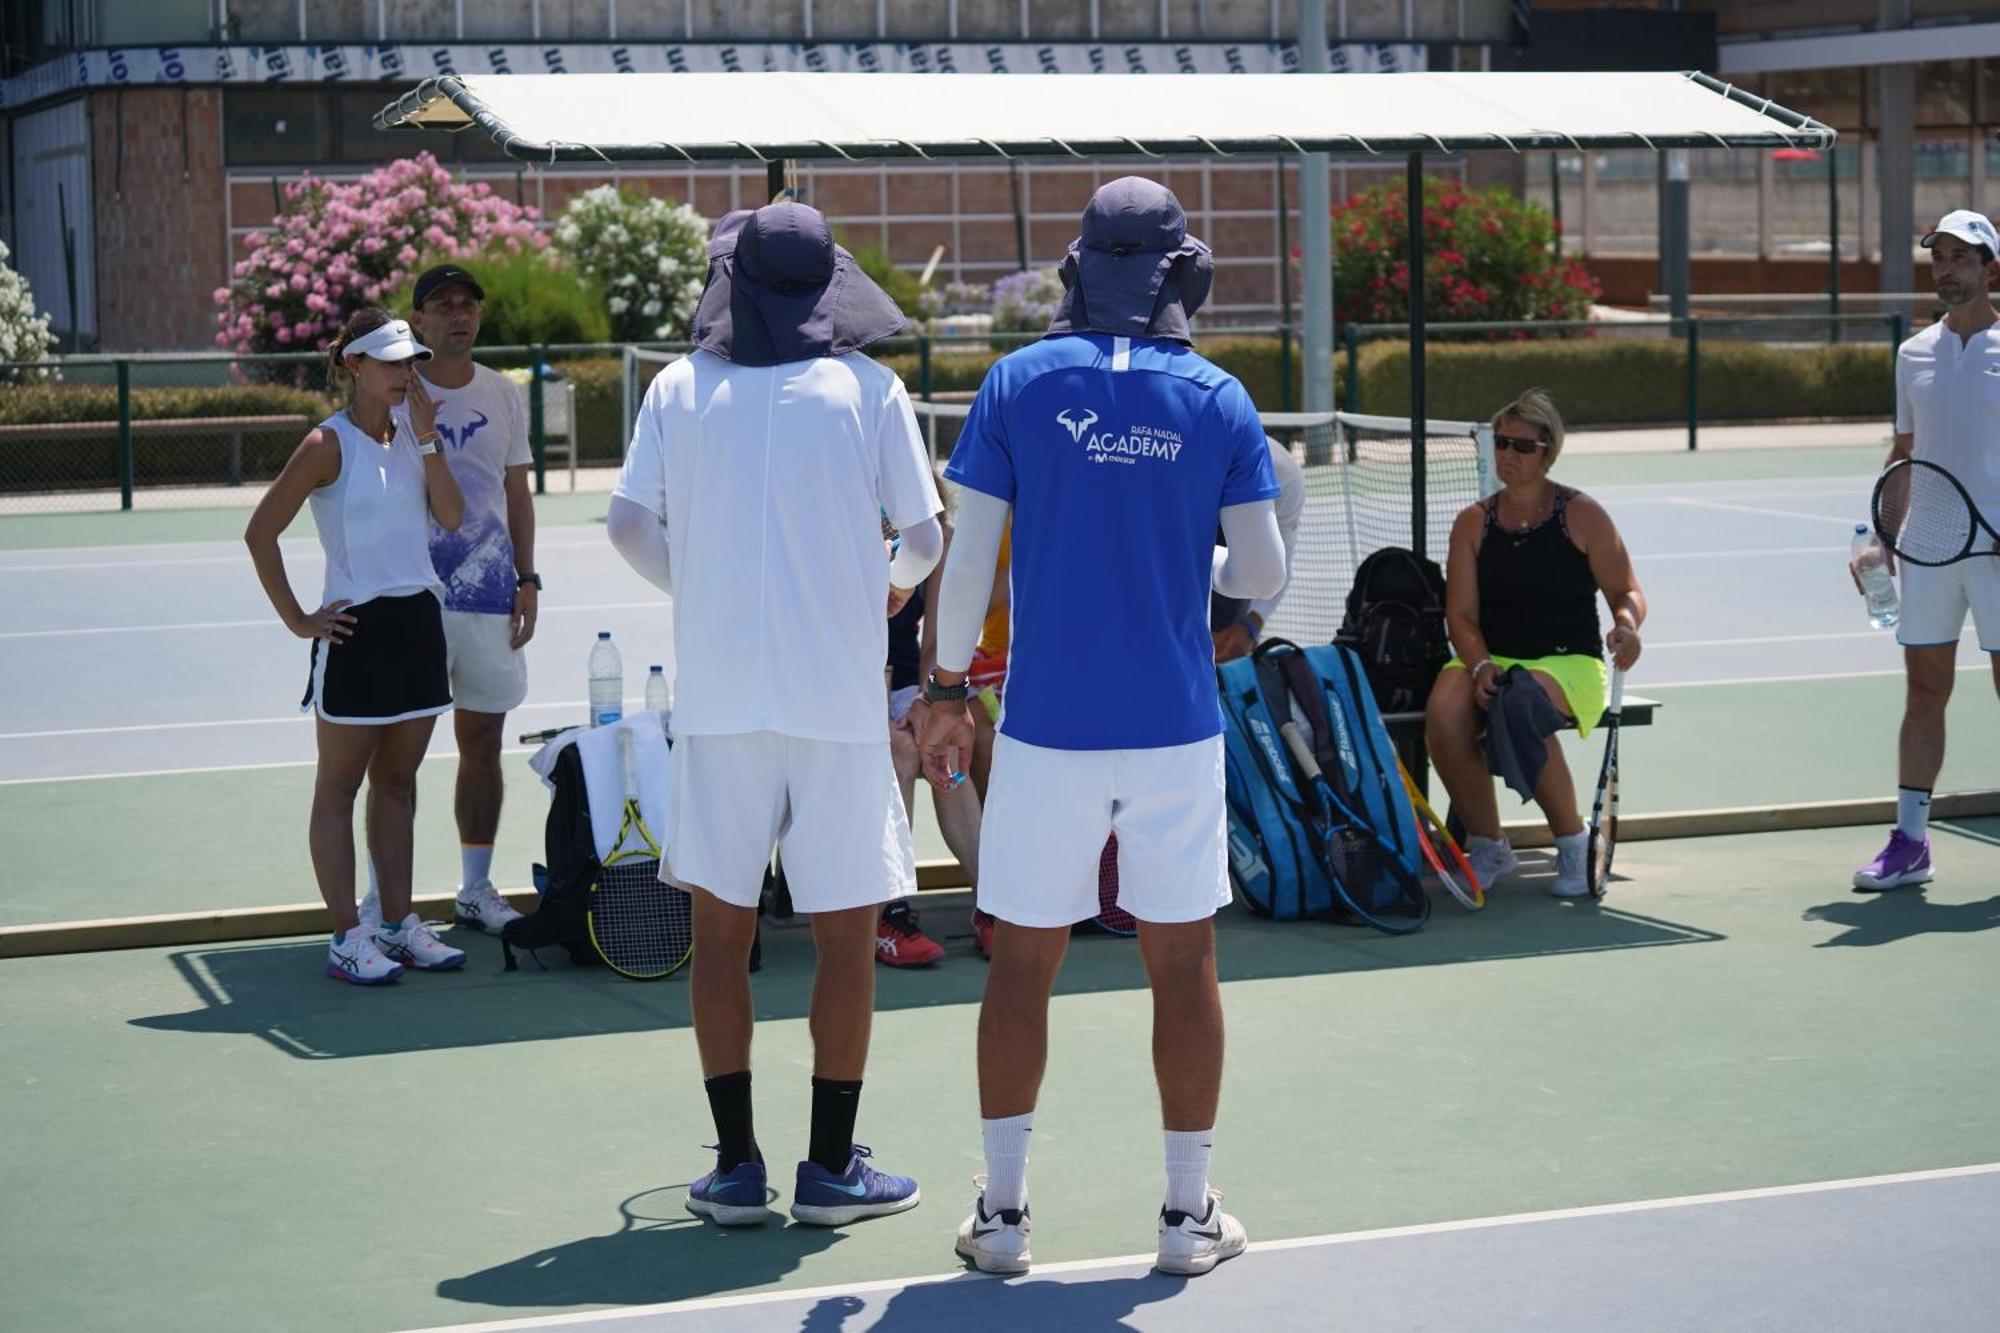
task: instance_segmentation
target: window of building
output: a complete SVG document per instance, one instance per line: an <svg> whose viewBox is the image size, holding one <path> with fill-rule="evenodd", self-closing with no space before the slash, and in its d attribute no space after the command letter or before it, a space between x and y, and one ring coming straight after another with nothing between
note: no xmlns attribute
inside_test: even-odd
<svg viewBox="0 0 2000 1333"><path fill-rule="evenodd" d="M308 165L325 162L330 159L332 134L325 93L317 88L276 87L224 90L225 159L230 166Z"/></svg>

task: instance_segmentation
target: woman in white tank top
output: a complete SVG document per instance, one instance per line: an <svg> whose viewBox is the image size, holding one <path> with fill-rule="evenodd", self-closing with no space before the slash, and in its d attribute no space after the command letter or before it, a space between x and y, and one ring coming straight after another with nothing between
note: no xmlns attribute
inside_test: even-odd
<svg viewBox="0 0 2000 1333"><path fill-rule="evenodd" d="M331 349L332 371L352 380L350 403L307 434L255 511L244 535L260 580L286 628L312 643L306 705L316 712L318 767L308 835L315 875L335 926L325 970L337 980L373 985L394 980L406 966L429 970L458 967L465 955L439 941L410 909L415 776L438 714L450 707L438 580L429 556L429 520L454 530L462 517L462 496L438 450L435 411L412 364L429 356L404 323L377 309L350 317ZM319 610L305 611L290 586L277 540L308 500L327 563ZM379 879L384 922L378 930L357 929L353 805L364 776L368 777L368 847ZM389 411L397 403L408 404L410 428L398 429Z"/></svg>

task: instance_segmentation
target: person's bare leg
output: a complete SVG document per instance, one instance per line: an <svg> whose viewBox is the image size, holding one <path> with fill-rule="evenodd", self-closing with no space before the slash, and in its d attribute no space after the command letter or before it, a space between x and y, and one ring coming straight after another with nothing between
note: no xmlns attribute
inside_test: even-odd
<svg viewBox="0 0 2000 1333"><path fill-rule="evenodd" d="M1169 1131L1209 1130L1214 1126L1218 1107L1224 1044L1224 1026L1218 986L1213 919L1167 924L1139 921L1138 932L1141 952L1148 974L1153 1001L1152 1052L1161 1101L1164 1128Z"/></svg>
<svg viewBox="0 0 2000 1333"><path fill-rule="evenodd" d="M1440 673L1428 699L1425 715L1425 738L1428 755L1450 798L1451 807L1471 835L1487 838L1501 837L1498 803L1479 737L1485 719L1476 704L1469 671L1452 669Z"/></svg>
<svg viewBox="0 0 2000 1333"><path fill-rule="evenodd" d="M1535 801L1544 814L1553 836L1564 837L1582 831L1584 826L1579 811L1573 775L1568 767L1559 735L1547 738L1547 758L1535 790ZM1538 671L1531 674L1564 717L1574 719L1566 695L1553 677Z"/></svg>
<svg viewBox="0 0 2000 1333"><path fill-rule="evenodd" d="M317 884L338 933L354 928L357 922L353 804L380 738L381 727L340 725L320 718L316 720L317 764L309 824L309 848Z"/></svg>
<svg viewBox="0 0 2000 1333"><path fill-rule="evenodd" d="M757 922L756 909L730 904L704 889L691 889L694 942L690 981L690 1003L703 1075L707 1078L747 1071L750 1067L753 1014L748 962Z"/></svg>
<svg viewBox="0 0 2000 1333"><path fill-rule="evenodd" d="M1946 710L1955 682L1956 644L1904 648L1906 671L1906 703L1899 736L1899 786L1926 791L1934 788L1944 760L1946 744ZM1995 657L1996 688L2000 688L2000 657Z"/></svg>
<svg viewBox="0 0 2000 1333"><path fill-rule="evenodd" d="M462 846L491 848L495 840L503 802L504 784L500 759L506 714L457 709L452 715L459 759L454 806L459 840Z"/></svg>
<svg viewBox="0 0 2000 1333"><path fill-rule="evenodd" d="M376 870L384 923L400 924L411 910L416 776L435 724L435 717L426 716L391 724L381 729L382 734L369 767L369 786L366 811L369 852Z"/></svg>
<svg viewBox="0 0 2000 1333"><path fill-rule="evenodd" d="M827 1080L860 1081L864 1076L872 1025L875 979L875 940L878 906L868 906L812 914L811 923L817 957L809 1023L814 1045L814 1076Z"/></svg>
<svg viewBox="0 0 2000 1333"><path fill-rule="evenodd" d="M992 956L978 1022L978 1075L982 1118L990 1120L1027 1114L1034 1109L1046 1065L1048 1004L1071 935L1068 927L1040 928L1019 926L1003 921L996 921Z"/></svg>
<svg viewBox="0 0 2000 1333"><path fill-rule="evenodd" d="M977 885L980 830L982 815L981 800L974 785L967 781L948 791L932 790L933 805L940 831L949 849L965 872L968 884Z"/></svg>

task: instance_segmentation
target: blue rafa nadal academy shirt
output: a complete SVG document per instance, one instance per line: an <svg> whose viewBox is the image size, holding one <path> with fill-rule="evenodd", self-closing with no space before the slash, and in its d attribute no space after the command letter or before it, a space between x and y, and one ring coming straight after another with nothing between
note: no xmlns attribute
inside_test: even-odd
<svg viewBox="0 0 2000 1333"><path fill-rule="evenodd" d="M945 474L951 480L1012 504L1011 639L1001 732L1018 741L1050 748L1085 750L1164 747L1201 741L1222 731L1207 616L1219 510L1279 496L1264 433L1248 393L1235 378L1179 343L1092 334L1050 337L997 361L983 380Z"/></svg>

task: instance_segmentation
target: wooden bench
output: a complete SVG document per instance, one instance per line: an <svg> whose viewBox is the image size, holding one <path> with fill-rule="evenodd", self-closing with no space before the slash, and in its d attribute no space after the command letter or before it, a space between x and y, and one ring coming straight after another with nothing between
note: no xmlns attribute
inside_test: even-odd
<svg viewBox="0 0 2000 1333"><path fill-rule="evenodd" d="M316 421L303 415L276 414L183 418L157 418L135 419L130 423L133 438L225 435L229 441L228 485L243 484L242 454L245 436L291 432L301 438ZM120 434L118 421L86 421L0 425L0 443L11 441L114 439ZM117 476L106 479L106 484L117 485Z"/></svg>

